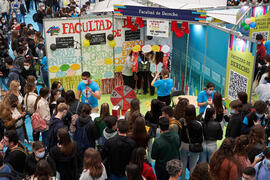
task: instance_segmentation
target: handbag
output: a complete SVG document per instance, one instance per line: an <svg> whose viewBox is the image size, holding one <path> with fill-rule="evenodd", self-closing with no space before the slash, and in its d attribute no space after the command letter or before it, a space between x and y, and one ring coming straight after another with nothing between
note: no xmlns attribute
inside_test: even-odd
<svg viewBox="0 0 270 180"><path fill-rule="evenodd" d="M32 127L34 131L39 132L45 130L47 126L46 121L43 119L41 117L39 113L39 106L38 106L36 111L35 111L31 117L31 121Z"/></svg>
<svg viewBox="0 0 270 180"><path fill-rule="evenodd" d="M203 151L203 148L201 143L191 143L191 140L190 140L188 128L186 126L187 137L189 141L189 151L191 152L198 153Z"/></svg>

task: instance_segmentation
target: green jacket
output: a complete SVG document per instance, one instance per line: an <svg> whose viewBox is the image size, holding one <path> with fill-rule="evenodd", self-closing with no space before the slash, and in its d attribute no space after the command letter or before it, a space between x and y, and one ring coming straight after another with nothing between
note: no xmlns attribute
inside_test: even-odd
<svg viewBox="0 0 270 180"><path fill-rule="evenodd" d="M165 168L167 162L173 159L179 159L179 151L180 143L179 136L178 134L174 132L168 131L168 132L161 134L160 137L156 138L153 144L152 149L151 157L156 160L155 166L163 167Z"/></svg>

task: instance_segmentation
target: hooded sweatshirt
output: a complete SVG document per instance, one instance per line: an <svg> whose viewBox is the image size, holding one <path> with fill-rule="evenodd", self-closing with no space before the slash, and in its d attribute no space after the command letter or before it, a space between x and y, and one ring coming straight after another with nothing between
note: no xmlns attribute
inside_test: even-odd
<svg viewBox="0 0 270 180"><path fill-rule="evenodd" d="M22 72L22 71L18 66L14 66L11 70L10 68L10 71L8 75L8 78L7 87L9 87L12 80L17 80L15 81L19 80L19 74L17 74Z"/></svg>
<svg viewBox="0 0 270 180"><path fill-rule="evenodd" d="M256 180L264 180L269 179L270 175L270 170L267 166L265 158L264 160L260 162L255 165L256 175ZM258 167L261 166L260 168Z"/></svg>
<svg viewBox="0 0 270 180"><path fill-rule="evenodd" d="M161 137L156 138L153 144L152 149L151 157L156 160L156 162L155 166L162 167L166 168L166 163L171 160L174 159L178 159L179 157L179 152L180 142L178 134L174 132L169 131L164 133L163 133L159 136Z"/></svg>

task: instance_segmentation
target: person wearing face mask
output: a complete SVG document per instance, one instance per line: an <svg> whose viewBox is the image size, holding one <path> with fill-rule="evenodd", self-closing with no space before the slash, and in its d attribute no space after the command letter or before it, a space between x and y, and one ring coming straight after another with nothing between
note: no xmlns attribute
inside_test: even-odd
<svg viewBox="0 0 270 180"><path fill-rule="evenodd" d="M240 100L234 100L229 104L230 108L231 115L230 120L227 126L226 133L226 138L230 137L235 138L241 135L241 124L243 120L242 112L242 108L243 104L242 103Z"/></svg>
<svg viewBox="0 0 270 180"><path fill-rule="evenodd" d="M212 104L213 96L214 95L216 91L214 90L215 86L212 82L208 82L208 84L206 86L205 90L201 91L198 96L197 99L198 106L200 107L199 110L199 114L201 115L205 110L207 106L207 105L211 105Z"/></svg>
<svg viewBox="0 0 270 180"><path fill-rule="evenodd" d="M264 159L260 162L255 165L256 174L255 179L258 180L264 180L269 179L270 171L270 147L266 147L268 148L265 148L263 155L264 153Z"/></svg>
<svg viewBox="0 0 270 180"><path fill-rule="evenodd" d="M255 111L251 111L250 113L245 116L242 122L241 134L249 134L250 130L253 126L258 124L264 127L265 127L267 123L267 119L265 115L265 114L267 111L267 105L264 101L260 100L259 100L255 102L254 107Z"/></svg>
<svg viewBox="0 0 270 180"><path fill-rule="evenodd" d="M82 73L82 80L77 87L77 91L76 98L79 100L81 96L81 102L85 104L90 104L92 108L92 113L97 113L98 111L98 99L100 99L101 95L99 91L99 87L97 83L93 81L91 81L90 74L90 73L86 71Z"/></svg>
<svg viewBox="0 0 270 180"><path fill-rule="evenodd" d="M2 14L3 19L5 17L8 22L9 18L9 14L8 16L9 13L10 5L8 0L1 0L0 3L1 3L0 14Z"/></svg>
<svg viewBox="0 0 270 180"><path fill-rule="evenodd" d="M54 113L57 105L57 101L61 96L61 92L59 90L55 89L51 91L51 95L49 99L49 104L51 117Z"/></svg>
<svg viewBox="0 0 270 180"><path fill-rule="evenodd" d="M41 73L42 79L46 86L49 87L49 82L48 73L47 60L46 53L44 45L42 48L42 52L44 53L41 53L45 56L42 57L41 64Z"/></svg>
<svg viewBox="0 0 270 180"><path fill-rule="evenodd" d="M61 92L61 96L64 97L65 97L65 91L61 83L62 82L56 81L54 81L51 86L51 90L57 90Z"/></svg>
<svg viewBox="0 0 270 180"><path fill-rule="evenodd" d="M269 75L270 73L270 55L265 55L264 60L264 61L266 64L259 67L260 68L260 72L259 70L260 74L261 78L260 77L259 85L262 84L267 84L267 78L270 77Z"/></svg>
<svg viewBox="0 0 270 180"><path fill-rule="evenodd" d="M22 143L19 142L19 139L16 131L14 130L7 130L6 132L5 130L4 136L0 143L0 151L3 152L5 146L7 148L4 154L4 162L10 164L13 168L16 171L20 173L24 173L25 164L25 160L27 156L27 154L25 150L25 148Z"/></svg>
<svg viewBox="0 0 270 180"><path fill-rule="evenodd" d="M256 56L255 69L255 74L254 78L255 78L258 72L260 67L265 64L264 59L264 58L266 54L266 49L263 43L264 41L264 39L262 35L261 34L257 34L256 36L257 46Z"/></svg>
<svg viewBox="0 0 270 180"><path fill-rule="evenodd" d="M26 40L30 50L31 50L32 54L34 57L38 57L38 56L35 50L35 44L34 40L35 36L35 31L33 30L28 30L27 35L28 36ZM31 27L33 27L32 25Z"/></svg>
<svg viewBox="0 0 270 180"><path fill-rule="evenodd" d="M57 145L57 133L58 129L63 128L64 128L64 121L62 119L67 113L68 108L66 104L64 103L60 103L57 107L57 112L50 120L50 126L48 134L48 142L47 146L48 150L56 145Z"/></svg>
<svg viewBox="0 0 270 180"><path fill-rule="evenodd" d="M27 48L23 46L20 46L16 51L18 55L14 60L14 65L18 67L22 70L24 69L24 63L26 60L26 58L25 57Z"/></svg>
<svg viewBox="0 0 270 180"><path fill-rule="evenodd" d="M31 64L30 60L25 60L24 63L24 68L22 72L23 77L26 79L27 79L27 77L31 75L37 78L36 71L32 65Z"/></svg>
<svg viewBox="0 0 270 180"><path fill-rule="evenodd" d="M43 20L45 16L45 5L44 4L40 4L39 6L39 10L37 12L37 22L39 30L39 31L43 33Z"/></svg>
<svg viewBox="0 0 270 180"><path fill-rule="evenodd" d="M42 133L42 140L43 144L47 145L47 137L50 121L51 116L50 113L49 104L47 100L49 98L50 92L49 88L44 87L40 89L39 94L40 94L37 98L34 107L35 112L39 113L40 117L45 121L46 121L47 126ZM34 141L39 141L40 131L33 129L33 137Z"/></svg>
<svg viewBox="0 0 270 180"><path fill-rule="evenodd" d="M33 153L32 153L26 158L25 165L25 171L27 176L31 176L34 175L36 168L37 163L41 160L43 159L47 161L51 167L52 170L54 175L56 174L56 168L54 160L53 160L45 150L45 148L41 141L36 141L32 143L32 147Z"/></svg>

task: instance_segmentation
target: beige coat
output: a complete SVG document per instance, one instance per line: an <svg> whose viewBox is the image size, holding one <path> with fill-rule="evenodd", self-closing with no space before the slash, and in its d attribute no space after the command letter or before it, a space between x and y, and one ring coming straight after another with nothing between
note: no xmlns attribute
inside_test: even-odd
<svg viewBox="0 0 270 180"><path fill-rule="evenodd" d="M50 117L51 119L50 112L49 104L46 99L42 98L38 101L37 107L37 111L40 115L43 120L45 120L47 125L46 130L48 130L50 122Z"/></svg>
<svg viewBox="0 0 270 180"><path fill-rule="evenodd" d="M36 93L34 93L30 92L28 96L26 95L25 94L24 100L24 104L26 112L28 112L32 114L35 112L34 107L36 100L38 96ZM27 96L27 101L26 99Z"/></svg>

